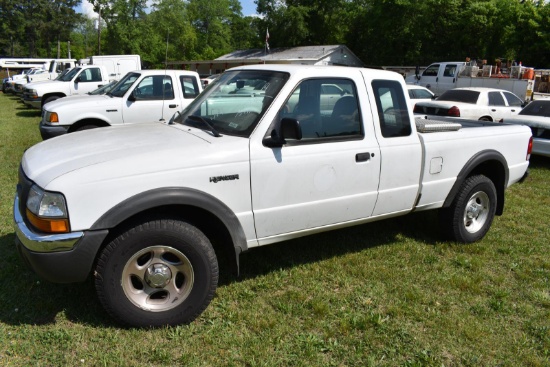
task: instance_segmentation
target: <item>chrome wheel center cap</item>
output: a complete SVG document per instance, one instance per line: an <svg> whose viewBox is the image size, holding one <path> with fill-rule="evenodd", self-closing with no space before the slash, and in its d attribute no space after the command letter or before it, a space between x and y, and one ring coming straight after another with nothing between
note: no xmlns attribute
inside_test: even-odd
<svg viewBox="0 0 550 367"><path fill-rule="evenodd" d="M472 204L469 208L469 209L467 214L468 218L472 219L476 218L479 214L480 210L479 206L473 205Z"/></svg>
<svg viewBox="0 0 550 367"><path fill-rule="evenodd" d="M161 264L152 264L146 271L145 276L145 280L150 287L155 288L162 288L166 286L170 281L172 277L172 274L168 266Z"/></svg>

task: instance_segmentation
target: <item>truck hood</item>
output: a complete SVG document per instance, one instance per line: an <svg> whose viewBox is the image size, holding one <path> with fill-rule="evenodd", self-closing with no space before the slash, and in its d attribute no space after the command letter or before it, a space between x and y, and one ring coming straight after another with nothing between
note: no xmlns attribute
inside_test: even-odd
<svg viewBox="0 0 550 367"><path fill-rule="evenodd" d="M207 162L223 164L225 159L232 159L236 157L221 157L219 152L228 150L247 155L248 139L225 136L215 138L209 132L177 124L172 125L156 122L101 128L68 134L44 141L28 149L23 156L22 167L28 178L44 188L57 178L74 173L91 181L98 181L158 172L203 165ZM239 145L238 147L219 147L220 144Z"/></svg>
<svg viewBox="0 0 550 367"><path fill-rule="evenodd" d="M41 80L43 81L39 81L28 83L26 84L26 88L29 89L36 89L42 91L56 90L60 83L66 83L56 80Z"/></svg>
<svg viewBox="0 0 550 367"><path fill-rule="evenodd" d="M81 95L68 96L48 103L44 110L60 112L62 110L79 110L83 108L90 110L98 106L105 110L111 107L120 105L121 98L113 97L106 95L93 95L83 94Z"/></svg>

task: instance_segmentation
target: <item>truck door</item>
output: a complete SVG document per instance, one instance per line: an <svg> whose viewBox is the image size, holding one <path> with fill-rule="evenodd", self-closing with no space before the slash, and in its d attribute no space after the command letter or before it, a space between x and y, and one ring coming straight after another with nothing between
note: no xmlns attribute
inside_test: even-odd
<svg viewBox="0 0 550 367"><path fill-rule="evenodd" d="M130 91L125 97L126 99L123 105L123 119L124 123L152 122L164 120L168 120L179 108L180 103L175 94L176 92L180 93L179 90L174 91L175 84L171 75L150 75L146 76L135 84L135 88Z"/></svg>
<svg viewBox="0 0 550 367"><path fill-rule="evenodd" d="M257 235L261 244L270 243L270 237L280 237L289 232L320 229L325 226L359 220L370 217L376 202L380 167L380 156L368 104L361 108L359 102L368 100L365 89L356 88L357 83L364 82L359 78L354 79L325 77L321 79L310 79L301 81L277 113L269 129L261 138L269 136L283 117L298 119L304 137L300 140L289 140L282 148L271 148L263 145L260 139L252 139L251 144L251 171L252 203ZM345 91L328 111L323 109L322 90L323 85L334 85Z"/></svg>
<svg viewBox="0 0 550 367"><path fill-rule="evenodd" d="M455 63L439 63L437 64L432 64L426 68L422 74L419 84L431 90L437 95L439 95L445 91L456 87L456 79L459 65Z"/></svg>
<svg viewBox="0 0 550 367"><path fill-rule="evenodd" d="M371 105L376 106L376 110L373 111L380 149L381 163L379 194L377 203L373 215L380 215L410 211L413 207L418 195L422 168L422 149L416 129L412 128L412 116L408 108L402 83L396 80L373 80L371 84L373 92Z"/></svg>
<svg viewBox="0 0 550 367"><path fill-rule="evenodd" d="M84 68L75 78L71 87L72 91L71 90L72 94L78 95L82 95L92 91L96 89L105 84L101 68L98 67Z"/></svg>
<svg viewBox="0 0 550 367"><path fill-rule="evenodd" d="M458 70L459 65L455 64L441 64L437 81L434 93L438 95L442 94L445 91L456 87L456 81Z"/></svg>
<svg viewBox="0 0 550 367"><path fill-rule="evenodd" d="M437 86L438 78L439 74L440 64L431 64L423 71L419 80L418 84L432 90L432 92L437 93Z"/></svg>

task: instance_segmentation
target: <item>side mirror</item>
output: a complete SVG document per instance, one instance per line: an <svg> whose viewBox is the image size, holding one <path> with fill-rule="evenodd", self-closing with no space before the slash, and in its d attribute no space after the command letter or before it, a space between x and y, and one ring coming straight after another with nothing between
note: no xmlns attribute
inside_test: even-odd
<svg viewBox="0 0 550 367"><path fill-rule="evenodd" d="M136 91L132 91L128 97L128 101L135 102L137 100L135 95L134 92Z"/></svg>
<svg viewBox="0 0 550 367"><path fill-rule="evenodd" d="M245 83L245 81L243 80L237 80L236 85L237 89L242 89L244 87Z"/></svg>
<svg viewBox="0 0 550 367"><path fill-rule="evenodd" d="M280 122L279 129L276 128L271 131L271 136L263 139L263 145L268 147L275 148L279 148L286 144L286 139L298 140L302 140L302 131L298 120L292 118L284 117Z"/></svg>
<svg viewBox="0 0 550 367"><path fill-rule="evenodd" d="M79 83L81 80L81 76L79 76L75 79L75 83Z"/></svg>

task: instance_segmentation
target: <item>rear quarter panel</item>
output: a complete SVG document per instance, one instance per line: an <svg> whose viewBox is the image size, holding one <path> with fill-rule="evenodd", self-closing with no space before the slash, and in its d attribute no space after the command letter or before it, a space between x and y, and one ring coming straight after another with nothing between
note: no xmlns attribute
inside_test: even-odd
<svg viewBox="0 0 550 367"><path fill-rule="evenodd" d="M464 127L457 131L429 133L419 133L424 151L424 170L421 180L422 184L421 197L417 205L417 209L428 209L441 207L456 180L459 173L470 159L482 151L491 150L499 152L506 161L509 172L507 186L517 182L522 178L528 166L529 162L526 158L529 140L531 133L529 129L525 127L506 125L491 125L481 124L475 127Z"/></svg>

